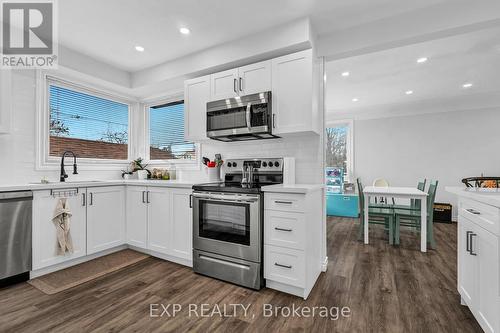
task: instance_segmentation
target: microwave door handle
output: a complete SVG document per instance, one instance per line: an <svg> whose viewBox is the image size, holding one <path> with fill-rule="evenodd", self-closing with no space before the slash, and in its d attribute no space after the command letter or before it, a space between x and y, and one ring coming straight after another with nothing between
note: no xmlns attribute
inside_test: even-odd
<svg viewBox="0 0 500 333"><path fill-rule="evenodd" d="M248 103L246 109L246 124L249 131L251 128L251 103Z"/></svg>

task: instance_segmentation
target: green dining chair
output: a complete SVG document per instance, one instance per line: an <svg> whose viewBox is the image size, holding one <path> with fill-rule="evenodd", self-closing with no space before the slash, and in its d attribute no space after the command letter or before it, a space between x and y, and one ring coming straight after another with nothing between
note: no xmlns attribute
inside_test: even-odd
<svg viewBox="0 0 500 333"><path fill-rule="evenodd" d="M392 208L402 210L411 210L420 211L421 204L421 200L417 199L411 199L410 201L410 205L398 204L392 205ZM419 181L417 185L417 189L424 191L425 189L426 181L428 180L424 179L423 181Z"/></svg>
<svg viewBox="0 0 500 333"><path fill-rule="evenodd" d="M400 240L400 230L401 226L413 228L419 232L421 228L421 214L419 210L410 210L394 209L395 219L395 244L399 246ZM430 247L435 249L435 242L433 230L433 207L435 199L438 183L438 181L431 181L428 191L427 202L427 242L430 243Z"/></svg>
<svg viewBox="0 0 500 333"><path fill-rule="evenodd" d="M394 243L394 214L392 208L387 208L369 207L369 224L375 224L384 225L385 229L389 231L389 242L392 246ZM359 199L360 215L360 222L358 234L358 239L362 241L364 234L364 225L365 221L364 208L364 197L363 186L360 179L358 177L357 182Z"/></svg>

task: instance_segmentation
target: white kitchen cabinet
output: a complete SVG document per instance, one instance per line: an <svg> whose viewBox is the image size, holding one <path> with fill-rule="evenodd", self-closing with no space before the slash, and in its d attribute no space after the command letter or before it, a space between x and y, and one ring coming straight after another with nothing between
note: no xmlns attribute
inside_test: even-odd
<svg viewBox="0 0 500 333"><path fill-rule="evenodd" d="M210 98L210 75L205 76L185 81L184 84L184 110L185 132L185 140L193 142L198 142L207 140L206 131L206 120L207 122L206 113L207 107L206 105Z"/></svg>
<svg viewBox="0 0 500 333"><path fill-rule="evenodd" d="M73 244L74 253L59 254L57 250L58 244L56 232L56 228L52 220L57 203L61 198L52 196L50 190L39 191L35 191L33 196L32 255L33 270L39 269L64 262L81 257L86 255L86 208L85 204L86 188L80 188L77 196L69 196L65 198L68 202L71 213L70 228L70 232Z"/></svg>
<svg viewBox="0 0 500 333"><path fill-rule="evenodd" d="M252 64L238 68L238 88L240 96L263 92L271 91L271 60L267 61L264 61L257 63Z"/></svg>
<svg viewBox="0 0 500 333"><path fill-rule="evenodd" d="M295 133L315 131L316 129L313 106L313 67L312 50L307 50L272 59L272 102L274 121L274 134L281 135Z"/></svg>
<svg viewBox="0 0 500 333"><path fill-rule="evenodd" d="M125 216L125 194L123 186L110 186L104 187L88 188L87 193L87 254L91 254L118 246L126 243L125 227L126 223Z"/></svg>
<svg viewBox="0 0 500 333"><path fill-rule="evenodd" d="M126 193L126 225L127 243L140 248L147 248L147 219L148 207L146 197L147 187L139 186L128 186Z"/></svg>
<svg viewBox="0 0 500 333"><path fill-rule="evenodd" d="M500 208L468 198L460 198L458 208L459 213L458 220L458 240L457 244L458 260L458 290L463 302L468 306L485 332L500 332L500 263L499 240Z"/></svg>
<svg viewBox="0 0 500 333"><path fill-rule="evenodd" d="M239 90L238 83L239 85L238 69L232 69L210 75L210 81L211 93L210 100L217 100L235 97L239 95Z"/></svg>
<svg viewBox="0 0 500 333"><path fill-rule="evenodd" d="M148 209L148 249L165 254L169 254L171 231L171 189L149 187L147 195Z"/></svg>
<svg viewBox="0 0 500 333"><path fill-rule="evenodd" d="M323 190L318 189L304 193L289 193L276 191L265 191L264 196L264 277L268 288L274 289L301 297L305 299L307 298L321 272L324 260L321 249L322 241L326 236L323 232L322 200Z"/></svg>
<svg viewBox="0 0 500 333"><path fill-rule="evenodd" d="M189 189L171 189L171 227L170 229L171 241L170 253L173 256L188 260L192 260L192 211L190 203L190 196L193 190Z"/></svg>
<svg viewBox="0 0 500 333"><path fill-rule="evenodd" d="M12 90L11 71L6 69L0 71L0 134L10 133L11 121L11 114L12 110L11 105L11 95Z"/></svg>

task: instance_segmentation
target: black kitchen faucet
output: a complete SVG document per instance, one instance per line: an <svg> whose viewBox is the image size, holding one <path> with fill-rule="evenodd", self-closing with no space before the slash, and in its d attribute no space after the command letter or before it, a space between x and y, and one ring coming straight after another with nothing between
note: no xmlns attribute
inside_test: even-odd
<svg viewBox="0 0 500 333"><path fill-rule="evenodd" d="M77 170L76 155L74 152L70 151L65 151L62 156L61 160L60 177L60 182L65 182L65 179L69 177L68 176L65 171L64 164L65 157L70 154L72 155L74 159L73 164L73 174L78 174Z"/></svg>

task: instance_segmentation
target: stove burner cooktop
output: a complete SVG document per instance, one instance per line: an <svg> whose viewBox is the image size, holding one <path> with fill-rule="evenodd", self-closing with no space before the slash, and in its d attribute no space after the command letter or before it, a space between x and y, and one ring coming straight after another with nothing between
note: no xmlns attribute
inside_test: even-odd
<svg viewBox="0 0 500 333"><path fill-rule="evenodd" d="M197 184L193 186L193 189L197 191L218 192L246 193L260 193L261 186L272 185L277 183L269 183L261 184L263 183L256 184L258 183L250 184L244 184L232 182L220 182L218 183L213 183Z"/></svg>

